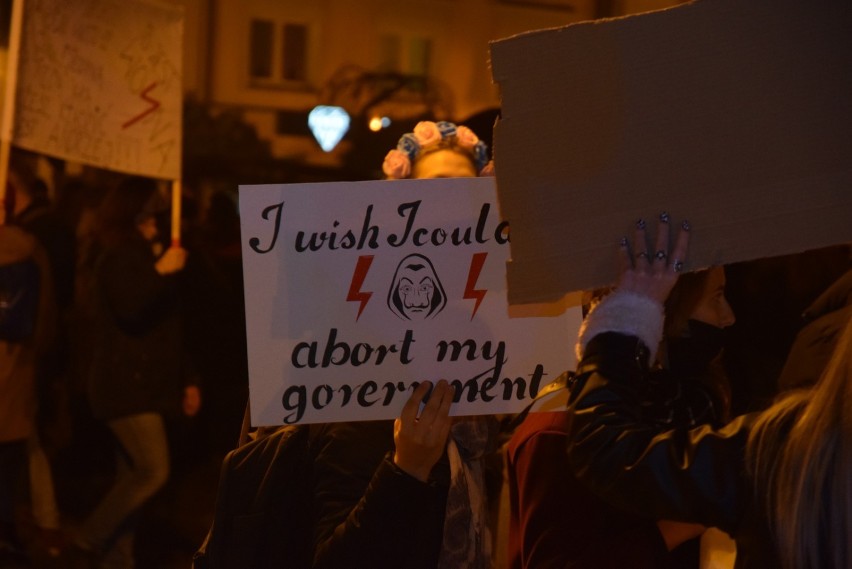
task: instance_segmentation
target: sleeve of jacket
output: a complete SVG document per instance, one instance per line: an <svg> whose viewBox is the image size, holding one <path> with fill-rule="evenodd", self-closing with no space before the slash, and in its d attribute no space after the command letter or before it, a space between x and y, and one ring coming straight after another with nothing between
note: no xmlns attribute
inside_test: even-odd
<svg viewBox="0 0 852 569"><path fill-rule="evenodd" d="M669 553L653 519L635 517L612 508L590 492L572 476L565 449L567 413L543 413L527 418L540 422L548 420L554 424L542 428L509 453L509 473L513 503L517 505L516 517L518 525L510 539L512 546L512 565L515 569L546 567L617 569L628 567L636 569L656 569L669 566Z"/></svg>
<svg viewBox="0 0 852 569"><path fill-rule="evenodd" d="M690 429L668 430L643 423L639 412L638 393L647 372L648 349L637 337L615 332L603 332L587 341L569 402L572 418L568 440L568 455L576 476L608 501L655 518L702 523L734 534L752 493L744 471L744 451L752 416L742 416L717 431L707 426Z"/></svg>
<svg viewBox="0 0 852 569"><path fill-rule="evenodd" d="M393 465L389 452L392 447L392 431L379 427L384 422L370 422L332 428L332 435L324 438L315 460L315 568L397 568L407 566L406 559L428 556L436 557L438 552L426 550L436 543L440 547L446 491L413 478Z"/></svg>
<svg viewBox="0 0 852 569"><path fill-rule="evenodd" d="M103 293L108 306L117 319L125 325L136 326L152 316L152 314L165 299L171 287L172 277L160 275L155 269L153 258L141 247L129 246L111 250L105 253L98 266L98 271Z"/></svg>

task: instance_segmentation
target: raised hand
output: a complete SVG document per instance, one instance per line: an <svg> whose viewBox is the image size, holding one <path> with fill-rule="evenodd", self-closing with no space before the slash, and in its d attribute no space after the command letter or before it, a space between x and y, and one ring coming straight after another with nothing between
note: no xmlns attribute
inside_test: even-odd
<svg viewBox="0 0 852 569"><path fill-rule="evenodd" d="M684 221L678 234L673 251L669 252L670 224L670 216L665 212L660 215L660 220L657 228L656 247L649 251L646 234L646 225L643 219L637 222L634 238L634 246L632 255L627 237L623 238L620 250L620 278L617 287L652 299L661 303L665 301L676 282L679 274L683 268L688 246L690 228L688 222Z"/></svg>
<svg viewBox="0 0 852 569"><path fill-rule="evenodd" d="M445 380L441 380L434 387L428 401L418 415L423 400L431 386L430 382L422 382L409 398L394 425L394 437L395 445L394 462L400 469L422 481L427 481L432 469L444 452L452 422L449 412L455 390Z"/></svg>
<svg viewBox="0 0 852 569"><path fill-rule="evenodd" d="M190 417L196 416L200 410L202 402L200 389L194 385L189 385L184 388L184 393L182 401L182 410L185 416Z"/></svg>
<svg viewBox="0 0 852 569"><path fill-rule="evenodd" d="M187 251L180 247L173 246L167 249L160 259L155 263L155 270L162 275L168 275L179 271L183 269L185 265L187 256Z"/></svg>

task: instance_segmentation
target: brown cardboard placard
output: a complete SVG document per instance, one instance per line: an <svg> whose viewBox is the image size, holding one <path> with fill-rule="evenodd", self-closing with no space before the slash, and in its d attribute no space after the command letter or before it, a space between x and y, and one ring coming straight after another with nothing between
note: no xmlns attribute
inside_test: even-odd
<svg viewBox="0 0 852 569"><path fill-rule="evenodd" d="M508 264L509 303L520 304L555 301L567 293L612 283L616 276L615 253L620 236L632 236L632 220L653 218L666 209L676 223L687 217L693 229L687 269L799 252L852 241L852 4L846 0L700 0L667 10L534 32L494 42L491 46L492 70L502 94L501 119L495 128L495 160L500 208L512 227L511 260Z"/></svg>

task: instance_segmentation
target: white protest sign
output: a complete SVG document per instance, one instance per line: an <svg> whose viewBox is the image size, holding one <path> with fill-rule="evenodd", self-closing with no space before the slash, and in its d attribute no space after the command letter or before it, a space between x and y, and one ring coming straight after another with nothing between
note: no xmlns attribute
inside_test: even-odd
<svg viewBox="0 0 852 569"><path fill-rule="evenodd" d="M180 178L182 97L181 67L183 7L147 0L26 0L19 67L13 142L18 146L49 155L107 169L165 179Z"/></svg>
<svg viewBox="0 0 852 569"><path fill-rule="evenodd" d="M519 412L539 390L576 364L573 349L581 317L576 307L558 316L509 317L504 269L508 255L508 225L499 215L493 178L447 179L287 185L240 186L240 199L252 424L261 425L397 418L416 381L447 379L457 386L452 415Z"/></svg>

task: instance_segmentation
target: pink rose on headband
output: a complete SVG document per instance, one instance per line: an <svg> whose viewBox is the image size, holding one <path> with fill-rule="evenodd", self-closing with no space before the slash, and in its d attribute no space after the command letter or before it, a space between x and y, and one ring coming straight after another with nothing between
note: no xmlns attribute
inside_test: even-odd
<svg viewBox="0 0 852 569"><path fill-rule="evenodd" d="M458 126L456 134L458 145L467 149L471 149L479 142L479 138L477 136L470 128L463 126Z"/></svg>
<svg viewBox="0 0 852 569"><path fill-rule="evenodd" d="M411 167L410 161L406 154L396 149L389 151L384 160L382 168L385 175L390 179L405 179L410 175Z"/></svg>
<svg viewBox="0 0 852 569"><path fill-rule="evenodd" d="M420 121L414 128L413 133L419 144L423 147L428 146L441 140L442 136L438 127L434 122L428 121Z"/></svg>

